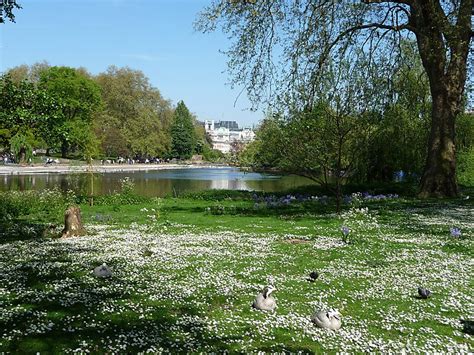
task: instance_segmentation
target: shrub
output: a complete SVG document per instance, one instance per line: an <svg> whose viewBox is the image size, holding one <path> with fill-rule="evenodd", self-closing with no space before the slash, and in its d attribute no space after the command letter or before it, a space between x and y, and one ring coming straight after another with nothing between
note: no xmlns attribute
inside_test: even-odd
<svg viewBox="0 0 474 355"><path fill-rule="evenodd" d="M52 222L58 222L62 220L66 208L70 205L76 203L76 197L71 190L64 194L58 189L47 189L40 191L9 191L0 193L0 199L2 202L0 205L0 221L5 221L17 219L23 216L35 215L40 219L47 219Z"/></svg>
<svg viewBox="0 0 474 355"><path fill-rule="evenodd" d="M457 175L459 183L466 186L474 186L474 146L467 149L459 152L457 156L457 164L458 162L457 171Z"/></svg>

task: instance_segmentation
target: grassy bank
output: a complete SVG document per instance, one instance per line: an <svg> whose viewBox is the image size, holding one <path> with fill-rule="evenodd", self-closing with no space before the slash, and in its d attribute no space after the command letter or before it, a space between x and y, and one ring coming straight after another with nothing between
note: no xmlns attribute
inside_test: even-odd
<svg viewBox="0 0 474 355"><path fill-rule="evenodd" d="M348 351L473 352L473 337L463 333L460 319L474 318L473 279L474 211L472 199L430 201L394 196L355 195L347 199L342 216L334 214L334 201L321 195L303 194L274 196L244 192L218 191L164 199L141 198L126 190L120 195L97 198L94 208L75 196L61 197L57 192L44 196L1 196L9 202L9 218L4 217L1 228L0 267L0 351L29 352L128 352L169 350L174 351L282 351L325 352ZM54 238L60 232L62 208L72 202L80 202L87 235L65 240ZM311 324L310 317L316 309L338 309L342 315L343 328L337 332L318 329ZM250 304L263 286L271 283L276 286L277 312L269 314L253 310ZM105 262L113 268L113 278L96 279L91 269ZM417 286L428 287L434 295L426 300L417 298ZM309 282L306 275L315 270L321 274L317 282ZM452 237L449 230L454 227L461 229L461 237ZM344 242L340 226L346 226L351 231ZM13 211L18 202L23 209Z"/></svg>

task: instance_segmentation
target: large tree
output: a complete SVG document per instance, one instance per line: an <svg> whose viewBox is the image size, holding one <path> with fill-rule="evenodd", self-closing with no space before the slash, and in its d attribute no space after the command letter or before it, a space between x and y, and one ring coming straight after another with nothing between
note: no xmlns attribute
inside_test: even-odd
<svg viewBox="0 0 474 355"><path fill-rule="evenodd" d="M159 90L153 87L143 72L129 68L119 68L115 66L110 66L105 73L101 73L95 79L101 88L104 104L104 112L97 118L96 131L101 140L103 152L109 156L127 156L131 154L142 156L162 156L169 152L171 141L169 130L171 124L173 111L170 102L163 98Z"/></svg>
<svg viewBox="0 0 474 355"><path fill-rule="evenodd" d="M92 120L95 113L101 106L101 99L100 88L93 80L83 73L73 68L67 67L50 67L40 72L39 87L61 102L62 106L62 118L55 127L55 133L54 138L56 138L61 147L62 157L65 157L71 147L76 146L81 146L84 142L84 137L92 137L89 133L84 136L84 132L92 130Z"/></svg>
<svg viewBox="0 0 474 355"><path fill-rule="evenodd" d="M56 122L61 115L61 104L53 97L46 92L34 86L34 84L26 80L18 82L14 82L9 75L5 75L0 78L0 147L10 147L16 156L19 162L23 163L31 153L33 146L41 145L41 141L46 142Z"/></svg>
<svg viewBox="0 0 474 355"><path fill-rule="evenodd" d="M314 0L215 0L201 15L196 28L205 32L215 30L219 25L234 41L228 52L230 72L233 78L233 83L245 86L251 99L255 102L266 100L274 102L287 98L300 100L311 106L315 102L319 75L323 70L328 58L346 58L354 53L354 48L360 48L374 56L381 52L392 51L394 63L400 58L399 44L402 37L413 37L417 40L419 54L429 80L432 101L431 126L427 158L421 182L421 196L455 196L458 192L455 170L455 120L462 110L470 45L473 36L472 21L474 0L363 0L359 2Z"/></svg>
<svg viewBox="0 0 474 355"><path fill-rule="evenodd" d="M172 155L177 158L184 159L189 159L194 152L196 144L196 138L192 115L191 114L183 101L179 101L175 110L173 123L171 127L171 133Z"/></svg>

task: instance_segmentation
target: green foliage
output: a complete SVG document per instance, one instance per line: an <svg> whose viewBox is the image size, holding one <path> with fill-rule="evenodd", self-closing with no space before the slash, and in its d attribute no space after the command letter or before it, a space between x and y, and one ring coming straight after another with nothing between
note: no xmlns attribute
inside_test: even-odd
<svg viewBox="0 0 474 355"><path fill-rule="evenodd" d="M122 131L127 140L130 151L139 156L158 156L162 157L169 151L170 139L168 132L163 129L163 124L159 117L152 112L140 112L139 116L131 119L127 120Z"/></svg>
<svg viewBox="0 0 474 355"><path fill-rule="evenodd" d="M359 64L349 62L331 63L321 75L320 84L315 91L315 97L320 99L312 103L311 107L301 110L295 109L283 119L276 115L265 119L257 132L256 139L245 154L246 163L261 168L275 168L279 170L306 176L326 185L342 176L346 182L391 181L396 171L402 170L410 177L420 176L426 160L426 147L429 130L431 105L428 82L420 61L411 47L413 43L406 43L403 47L406 57L412 59L411 67L401 64L395 73L389 97L380 97L379 88L384 85L384 74L372 64L366 66L367 72L362 73L357 69ZM462 140L467 141L470 133L465 133ZM465 120L459 123L467 131ZM382 107L379 102L386 102Z"/></svg>
<svg viewBox="0 0 474 355"><path fill-rule="evenodd" d="M239 165L243 167L255 167L258 157L260 141L255 140L251 142L247 144L246 144L243 150L239 155Z"/></svg>
<svg viewBox="0 0 474 355"><path fill-rule="evenodd" d="M170 102L162 97L158 89L152 87L148 79L141 71L111 66L106 72L98 75L96 80L102 91L102 97L105 105L104 111L95 117L95 131L101 142L101 150L105 156L127 156L131 155L146 156L162 156L170 151L171 140L169 131L172 118L172 111Z"/></svg>
<svg viewBox="0 0 474 355"><path fill-rule="evenodd" d="M18 132L10 141L11 146L11 150L15 156L19 157L19 163L24 163L32 158L32 154L33 146L35 140L34 136L30 130L25 132Z"/></svg>
<svg viewBox="0 0 474 355"><path fill-rule="evenodd" d="M462 151L457 154L457 163L458 167L457 174L458 182L463 185L470 186L474 186L474 146L471 147Z"/></svg>
<svg viewBox="0 0 474 355"><path fill-rule="evenodd" d="M6 73L11 78L13 82L18 83L22 81L27 81L36 84L40 81L41 73L51 67L49 63L45 61L41 61L43 62L38 62L31 65L27 65L25 64L14 67L7 70Z"/></svg>
<svg viewBox="0 0 474 355"><path fill-rule="evenodd" d="M183 101L179 101L175 110L173 123L171 127L171 153L173 157L181 159L189 159L194 152L196 144L196 139L193 119L188 109Z"/></svg>
<svg viewBox="0 0 474 355"><path fill-rule="evenodd" d="M434 0L430 2L429 11L419 11L427 6L425 0L397 1L393 0L349 2L314 0L290 1L238 1L216 0L206 7L196 22L197 29L203 32L210 32L221 29L232 42L226 51L231 82L247 89L247 95L256 107L265 102L282 111L301 110L320 100L332 103L332 99L320 95L322 86L326 86L327 76L361 84L361 87L373 87L372 93L368 95L355 91L349 107L378 112L384 111L392 80L402 62L409 66L416 63L410 55L406 56L405 38L414 38L416 42L413 52L423 61L423 78L414 76L407 80L415 90L410 90L406 98L426 93L437 106L431 113L429 139L425 140L427 157L420 187L424 196L455 196L458 191L454 176L456 165L453 147L454 127L457 112L462 110L466 78L472 79L472 65L468 67L472 33L472 0L453 2ZM401 98L399 103L410 112L424 118L425 111L418 111L418 101ZM333 63L344 66L346 61L357 66L357 70L352 72L356 77L332 70ZM380 73L378 80L371 80L370 75L374 71ZM428 77L431 90L427 92L425 82ZM372 69L366 66L373 63L377 63ZM402 159L409 159L409 155L403 154ZM341 89L336 83L332 88ZM411 35L397 35L404 32ZM419 162L417 153L415 165Z"/></svg>
<svg viewBox="0 0 474 355"><path fill-rule="evenodd" d="M224 161L225 157L225 156L221 151L214 149L213 149L208 145L210 144L203 144L202 146L202 150L201 154L203 155L203 159L210 162L220 162Z"/></svg>
<svg viewBox="0 0 474 355"><path fill-rule="evenodd" d="M252 148L256 150L253 156L256 160L255 165L262 168L275 167L280 167L280 159L282 158L281 151L283 147L283 121L276 116L265 118L259 127L256 133L255 143L253 144Z"/></svg>
<svg viewBox="0 0 474 355"><path fill-rule="evenodd" d="M458 168L457 173L458 182L463 185L468 186L474 186L474 114L462 114L458 117L456 127L457 161Z"/></svg>
<svg viewBox="0 0 474 355"><path fill-rule="evenodd" d="M375 121L373 120L371 125L372 133L369 139L369 144L364 154L358 159L358 173L364 176L359 176L360 180L379 181L388 181L392 180L395 172L400 170L404 171L407 176L420 176L424 166L426 158L426 147L429 130L429 116L426 115L421 117L416 112L411 111L400 103L396 103L386 109L383 115Z"/></svg>
<svg viewBox="0 0 474 355"><path fill-rule="evenodd" d="M369 117L371 133L367 143L367 149L361 149L362 153L357 161L358 177L361 181L390 181L393 177L394 172L401 170L405 172L408 177L421 176L426 160L426 149L430 127L431 101L428 80L425 73L413 43L406 41L403 45L404 55L411 64L401 63L394 72L389 101L381 112L372 112Z"/></svg>
<svg viewBox="0 0 474 355"><path fill-rule="evenodd" d="M37 87L32 83L25 80L18 82L14 82L9 75L0 77L0 121L2 122L1 137L1 142L4 147L12 147L18 153L22 152L24 154L32 148L33 142L40 146L42 141L47 141L57 118L60 117L61 105L56 99L43 90ZM13 142L10 141L15 137Z"/></svg>
<svg viewBox="0 0 474 355"><path fill-rule="evenodd" d="M50 67L40 72L40 78L39 87L45 91L61 103L62 117L54 122L53 127L50 127L52 135L47 140L50 145L60 143L62 154L64 158L71 148L77 148L93 141L92 140L84 141L84 135L90 136L90 134L83 131L92 130L92 120L95 113L100 109L102 104L100 91L100 87L90 78L85 74L73 68L65 67Z"/></svg>
<svg viewBox="0 0 474 355"><path fill-rule="evenodd" d="M456 146L459 151L462 151L474 146L474 113L463 113L458 116L456 123Z"/></svg>
<svg viewBox="0 0 474 355"><path fill-rule="evenodd" d="M5 221L14 221L19 218L31 215L36 219L43 222L56 223L62 222L66 208L70 205L76 203L76 196L71 192L63 195L59 189L54 189L50 190L46 189L41 191L12 191L0 192L0 199L2 202L0 205L0 222Z"/></svg>
<svg viewBox="0 0 474 355"><path fill-rule="evenodd" d="M63 105L63 112L67 120L72 120L76 118L80 118L85 121L92 122L92 114L100 107L101 103L100 88L94 81L76 69L68 67L59 67L55 66L47 69L41 72L40 81L39 85L52 95L60 99Z"/></svg>

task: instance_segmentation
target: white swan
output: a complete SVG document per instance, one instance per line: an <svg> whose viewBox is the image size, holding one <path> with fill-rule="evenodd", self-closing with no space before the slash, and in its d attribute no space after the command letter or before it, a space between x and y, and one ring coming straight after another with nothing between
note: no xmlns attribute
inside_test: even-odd
<svg viewBox="0 0 474 355"><path fill-rule="evenodd" d="M276 301L271 294L271 293L277 289L272 286L271 285L264 288L261 293L258 294L252 305L252 307L260 310L269 311L274 311L276 307Z"/></svg>
<svg viewBox="0 0 474 355"><path fill-rule="evenodd" d="M311 321L318 327L326 329L337 330L341 328L341 314L337 311L332 310L328 311L318 311L311 317Z"/></svg>

